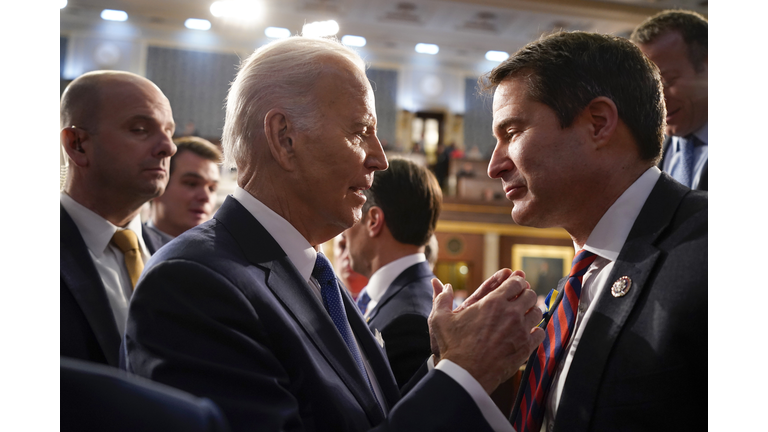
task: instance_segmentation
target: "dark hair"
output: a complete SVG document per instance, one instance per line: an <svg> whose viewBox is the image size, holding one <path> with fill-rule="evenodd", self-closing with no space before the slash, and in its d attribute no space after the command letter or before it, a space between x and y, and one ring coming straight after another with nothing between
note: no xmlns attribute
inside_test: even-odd
<svg viewBox="0 0 768 432"><path fill-rule="evenodd" d="M701 15L693 11L675 10L665 10L647 19L636 28L630 36L630 40L637 44L651 44L660 36L669 32L678 31L687 45L687 52L689 60L697 72L701 72L704 63L708 55L708 20Z"/></svg>
<svg viewBox="0 0 768 432"><path fill-rule="evenodd" d="M385 216L385 223L395 240L401 243L422 246L428 242L435 228L441 210L442 200L442 193L435 177L429 170L408 160L400 158L395 158L389 161L389 166L387 170L375 173L372 187L365 191L367 200L363 207L364 216L373 205L381 208Z"/></svg>
<svg viewBox="0 0 768 432"><path fill-rule="evenodd" d="M594 99L601 96L609 98L615 103L619 117L628 127L637 144L642 160L657 161L660 155L666 114L658 68L644 56L638 48L626 39L607 35L582 32L558 32L528 44L479 80L482 90L490 92L503 81L510 78L525 77L528 85L527 93L530 98L551 108L558 117L561 128L569 127L580 112Z"/></svg>
<svg viewBox="0 0 768 432"><path fill-rule="evenodd" d="M199 137L191 136L186 136L173 140L177 147L177 151L171 159L170 162L169 174L172 174L174 169L174 159L178 156L186 151L189 151L205 159L218 164L222 163L222 153L214 144L209 141Z"/></svg>

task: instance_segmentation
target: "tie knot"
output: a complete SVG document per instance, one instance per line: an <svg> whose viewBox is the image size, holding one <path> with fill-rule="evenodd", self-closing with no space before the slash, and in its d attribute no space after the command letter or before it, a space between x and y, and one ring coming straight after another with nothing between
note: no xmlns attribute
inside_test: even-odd
<svg viewBox="0 0 768 432"><path fill-rule="evenodd" d="M581 277L586 271L589 266L593 263L596 258L595 254L589 251L582 249L576 255L572 263L572 268L569 277Z"/></svg>
<svg viewBox="0 0 768 432"><path fill-rule="evenodd" d="M124 254L130 251L135 250L139 250L139 246L138 239L136 235L133 231L129 229L116 231L112 238L112 241Z"/></svg>
<svg viewBox="0 0 768 432"><path fill-rule="evenodd" d="M321 253L317 253L317 256L314 268L312 274L322 286L326 285L331 281L335 281L336 277L331 265L327 258Z"/></svg>

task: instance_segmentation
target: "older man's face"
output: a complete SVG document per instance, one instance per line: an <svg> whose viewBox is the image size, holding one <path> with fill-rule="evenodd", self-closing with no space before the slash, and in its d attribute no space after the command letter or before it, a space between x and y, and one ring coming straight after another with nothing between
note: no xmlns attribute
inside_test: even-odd
<svg viewBox="0 0 768 432"><path fill-rule="evenodd" d="M388 168L387 160L376 134L376 117L373 94L370 84L362 71L348 69L326 73L316 85L319 115L319 124L315 130L301 133L294 144L297 158L298 194L305 208L311 209L312 224L324 233L332 230L331 237L336 235L360 220L362 206L366 200L363 191L372 185L374 171Z"/></svg>

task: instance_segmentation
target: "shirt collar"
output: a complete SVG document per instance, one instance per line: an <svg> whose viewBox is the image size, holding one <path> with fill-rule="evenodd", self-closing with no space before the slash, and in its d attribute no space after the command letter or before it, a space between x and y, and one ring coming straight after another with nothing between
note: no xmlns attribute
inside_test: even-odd
<svg viewBox="0 0 768 432"><path fill-rule="evenodd" d="M583 248L611 261L616 260L637 217L660 176L662 172L656 167L651 167L644 173L619 197L602 217L589 236ZM578 251L578 245L573 245Z"/></svg>
<svg viewBox="0 0 768 432"><path fill-rule="evenodd" d="M115 232L121 228L114 225L88 208L77 202L66 193L62 191L60 194L60 202L75 223L87 247L96 259L101 259ZM149 257L150 255L143 239L142 232L142 225L140 215L138 214L126 225L125 229L131 229L137 236L138 242L144 256Z"/></svg>
<svg viewBox="0 0 768 432"><path fill-rule="evenodd" d="M372 301L378 302L385 293L387 289L402 272L414 265L426 261L426 257L424 253L417 253L408 255L393 261L378 269L371 277L368 284L365 289Z"/></svg>
<svg viewBox="0 0 768 432"><path fill-rule="evenodd" d="M250 212L275 240L286 254L304 280L309 283L318 253L301 234L288 221L268 207L239 186L237 186L232 196Z"/></svg>
<svg viewBox="0 0 768 432"><path fill-rule="evenodd" d="M708 146L708 121L698 130L692 134L697 137L703 146ZM673 136L674 149L676 152L681 151L681 141L680 141L682 137Z"/></svg>

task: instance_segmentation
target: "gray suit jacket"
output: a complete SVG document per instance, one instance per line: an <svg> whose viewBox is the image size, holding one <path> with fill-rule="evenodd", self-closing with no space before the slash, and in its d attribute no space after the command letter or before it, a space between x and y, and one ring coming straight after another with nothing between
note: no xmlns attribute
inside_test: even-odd
<svg viewBox="0 0 768 432"><path fill-rule="evenodd" d="M613 297L609 285L602 291L594 312L587 324L567 376L555 421L555 431L658 431L707 430L707 265L708 227L707 193L690 190L663 173L642 209L619 255L609 278L609 284L623 276L631 277L632 285L624 297ZM511 418L515 418L526 385L521 385ZM530 371L528 367L521 381L526 384Z"/></svg>

